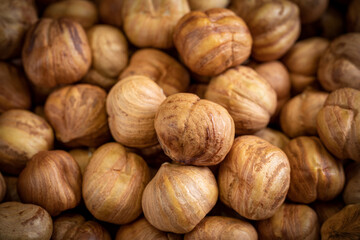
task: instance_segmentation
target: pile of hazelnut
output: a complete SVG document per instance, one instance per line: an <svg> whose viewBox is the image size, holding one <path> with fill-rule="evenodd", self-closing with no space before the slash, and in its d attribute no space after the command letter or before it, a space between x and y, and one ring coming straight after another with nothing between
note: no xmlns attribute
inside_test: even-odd
<svg viewBox="0 0 360 240"><path fill-rule="evenodd" d="M147 239L223 240L240 239L360 239L360 0L0 0L0 239L8 240L83 239Z"/></svg>

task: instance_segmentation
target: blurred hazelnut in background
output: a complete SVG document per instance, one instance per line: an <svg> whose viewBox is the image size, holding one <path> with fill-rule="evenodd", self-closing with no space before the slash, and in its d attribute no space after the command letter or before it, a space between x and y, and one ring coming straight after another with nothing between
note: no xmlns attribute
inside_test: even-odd
<svg viewBox="0 0 360 240"><path fill-rule="evenodd" d="M347 204L353 204L360 203L360 163L356 162L357 163L353 162L348 165L345 170L346 178L346 182L343 193L343 199L346 205Z"/></svg>
<svg viewBox="0 0 360 240"><path fill-rule="evenodd" d="M359 16L360 9L360 1L356 0L352 0L348 7L347 14L347 28L349 32L360 32L360 14Z"/></svg>
<svg viewBox="0 0 360 240"><path fill-rule="evenodd" d="M290 140L285 134L280 131L274 129L268 128L264 128L259 131L255 132L254 135L259 137L278 147L283 150Z"/></svg>

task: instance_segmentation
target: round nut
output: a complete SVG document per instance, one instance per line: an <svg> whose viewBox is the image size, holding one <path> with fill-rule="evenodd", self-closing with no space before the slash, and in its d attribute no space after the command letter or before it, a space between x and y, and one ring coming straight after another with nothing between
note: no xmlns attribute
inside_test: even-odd
<svg viewBox="0 0 360 240"><path fill-rule="evenodd" d="M253 134L256 136L261 138L278 147L283 150L290 140L286 135L279 131L269 128L265 128Z"/></svg>
<svg viewBox="0 0 360 240"><path fill-rule="evenodd" d="M196 10L203 11L208 10L214 8L226 8L230 2L230 0L188 0L190 7L191 10L194 11L198 11Z"/></svg>
<svg viewBox="0 0 360 240"><path fill-rule="evenodd" d="M106 143L97 149L94 153L86 169L83 177L82 194L87 208L92 214L96 218L102 221L118 224L126 224L136 219L142 213L141 204L142 194L146 185L150 179L150 173L145 161L139 156L126 150L123 146L117 143Z"/></svg>
<svg viewBox="0 0 360 240"><path fill-rule="evenodd" d="M185 64L194 72L200 75L210 76L214 76L219 74L230 67L236 66L244 62L250 55L252 43L252 38L245 22L231 11L227 9L216 8L204 12L198 11L192 11L180 19L175 28L173 37L175 46Z"/></svg>
<svg viewBox="0 0 360 240"><path fill-rule="evenodd" d="M38 18L34 1L14 0L2 0L0 3L0 59L2 60L11 58L19 56L21 51L24 38L26 33L33 23L34 24L38 19Z"/></svg>
<svg viewBox="0 0 360 240"><path fill-rule="evenodd" d="M27 240L50 239L52 234L53 228L53 224L52 219L48 212L39 206L31 204L25 204L18 202L6 202L1 204L0 205L0 239L13 240Z"/></svg>
<svg viewBox="0 0 360 240"><path fill-rule="evenodd" d="M79 203L81 199L81 173L78 165L71 155L64 151L60 150L54 150L52 151L42 151L33 156L19 176L18 181L18 192L22 202L36 204L43 207L45 209L53 216L59 215L63 211L76 207ZM47 192L43 192L45 188Z"/></svg>
<svg viewBox="0 0 360 240"><path fill-rule="evenodd" d="M22 52L22 59L25 71L30 80L34 85L49 88L54 87L60 84L69 84L80 80L87 72L91 64L91 52L85 32L81 25L75 21L66 18L56 19L51 19L43 18L31 27L27 33Z"/></svg>
<svg viewBox="0 0 360 240"><path fill-rule="evenodd" d="M242 136L236 138L230 152L220 166L218 177L218 181L220 192L220 200L228 206L232 208L242 216L249 219L256 220L260 220L272 217L284 201L290 184L290 166L287 157L284 152L277 147L258 137L254 136Z"/></svg>
<svg viewBox="0 0 360 240"><path fill-rule="evenodd" d="M317 137L308 137L302 136L291 140L284 150L288 157L291 169L291 177L290 186L288 194L288 198L292 201L302 203L310 203L316 200L327 201L331 200L341 193L344 186L345 178L343 167L341 162L336 160L325 148Z"/></svg>
<svg viewBox="0 0 360 240"><path fill-rule="evenodd" d="M257 240L258 236L256 231L254 227L249 223L245 221L238 219L228 217L218 216L212 216L208 217L205 217L192 231L184 235L184 240L199 240L218 239L237 240L235 239L250 240Z"/></svg>
<svg viewBox="0 0 360 240"><path fill-rule="evenodd" d="M311 204L311 206L316 212L319 220L320 226L329 218L344 208L344 204L341 200L335 199L336 200L329 201L323 202L325 201L317 201Z"/></svg>
<svg viewBox="0 0 360 240"><path fill-rule="evenodd" d="M330 93L323 107L319 112L317 118L317 130L321 140L328 150L337 157L341 159L345 159L349 158L359 162L360 160L360 128L356 127L360 125L360 119L358 113L360 110L360 91L349 88L342 88Z"/></svg>
<svg viewBox="0 0 360 240"><path fill-rule="evenodd" d="M125 32L130 42L139 47L169 48L173 47L172 34L176 24L182 16L190 11L190 9L187 0L166 0L158 1L136 0L131 1L127 1L124 8L123 23L124 32Z"/></svg>
<svg viewBox="0 0 360 240"><path fill-rule="evenodd" d="M155 176L145 188L142 200L142 206L145 217L151 225L162 231L177 233L181 234L189 232L197 225L214 206L218 197L218 190L216 180L213 174L207 167L187 166L175 165L177 164L163 163Z"/></svg>
<svg viewBox="0 0 360 240"><path fill-rule="evenodd" d="M91 148L86 150L84 149L73 149L69 151L69 153L74 159L78 164L80 168L82 175L84 174L85 169L87 166L95 150Z"/></svg>
<svg viewBox="0 0 360 240"><path fill-rule="evenodd" d="M329 0L289 0L295 3L299 7L300 13L301 24L306 24L314 22L318 20L322 16L326 9L327 9Z"/></svg>
<svg viewBox="0 0 360 240"><path fill-rule="evenodd" d="M0 93L0 113L1 113L7 110L14 109L29 109L31 106L31 97L29 87L22 71L10 64L4 62L0 62L0 86L1 84Z"/></svg>
<svg viewBox="0 0 360 240"><path fill-rule="evenodd" d="M321 58L318 69L318 77L319 81L323 88L329 91L333 91L337 89L346 87L353 88L360 90L360 54L358 50L358 46L360 45L360 33L348 33L339 37L332 41L330 45Z"/></svg>
<svg viewBox="0 0 360 240"><path fill-rule="evenodd" d="M206 166L215 165L221 162L229 151L233 142L235 132L233 120L225 108L217 104L207 100L202 100L194 94L186 93L179 93L170 96L161 104L155 117L155 128L158 139L165 153L174 161L181 164L188 164L202 166Z"/></svg>
<svg viewBox="0 0 360 240"><path fill-rule="evenodd" d="M119 81L110 91L106 103L109 116L108 120L111 133L116 141L126 146L140 148L156 145L158 142L154 126L155 115L160 105L166 98L161 88L152 80L144 76L130 76Z"/></svg>
<svg viewBox="0 0 360 240"><path fill-rule="evenodd" d="M60 88L52 92L46 100L44 109L46 117L54 128L57 139L69 146L81 146L96 147L108 141L110 136L105 103L107 94L102 88L87 84L79 84L75 85L71 85Z"/></svg>
<svg viewBox="0 0 360 240"><path fill-rule="evenodd" d="M270 117L274 114L276 107L276 93L267 81L252 69L244 66L238 66L228 70L222 74L212 79L205 94L205 98L221 105L228 110L234 121L236 134L246 134L253 133L267 126L270 120Z"/></svg>
<svg viewBox="0 0 360 240"><path fill-rule="evenodd" d="M136 51L131 57L129 65L124 69L119 78L119 80L127 77L135 75L143 75L150 78L158 84L163 90L166 96L181 92L185 92L187 90L190 80L189 73L178 61L167 54L159 50L153 49L145 49L147 48Z"/></svg>
<svg viewBox="0 0 360 240"><path fill-rule="evenodd" d="M311 208L306 205L287 204L283 204L278 210L271 218L258 222L257 227L260 239L268 240L277 239L300 239L315 240L319 239L319 230L320 228L317 215L315 211Z"/></svg>
<svg viewBox="0 0 360 240"><path fill-rule="evenodd" d="M40 151L48 150L53 147L54 137L52 129L45 119L27 110L17 110L15 109L4 112L0 117L0 171L3 172L17 175L25 166L27 161L34 155Z"/></svg>

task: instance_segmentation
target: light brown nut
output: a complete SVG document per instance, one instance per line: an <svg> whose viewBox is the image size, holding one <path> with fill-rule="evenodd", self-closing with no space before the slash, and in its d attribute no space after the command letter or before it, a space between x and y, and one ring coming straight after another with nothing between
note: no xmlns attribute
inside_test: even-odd
<svg viewBox="0 0 360 240"><path fill-rule="evenodd" d="M289 0L291 1L298 5L300 11L300 15L301 23L304 24L311 23L317 21L323 14L327 8L328 6L329 0Z"/></svg>
<svg viewBox="0 0 360 240"><path fill-rule="evenodd" d="M188 0L190 7L191 10L193 11L200 10L198 11L203 11L208 10L214 8L226 8L230 2L230 0Z"/></svg>
<svg viewBox="0 0 360 240"><path fill-rule="evenodd" d="M145 48L137 51L131 57L129 65L124 69L119 78L119 80L130 76L137 75L143 75L150 78L158 84L163 90L166 96L177 93L186 91L188 87L190 80L189 73L178 61L167 54L161 51L156 49Z"/></svg>
<svg viewBox="0 0 360 240"><path fill-rule="evenodd" d="M81 24L84 29L88 28L94 25L98 20L98 11L96 7L95 3L85 0L66 0L62 1L55 2L47 6L43 13L42 18L50 18L57 19L65 17L76 21Z"/></svg>
<svg viewBox="0 0 360 240"><path fill-rule="evenodd" d="M69 151L69 153L74 159L78 164L80 168L82 174L83 174L92 156L95 149L91 148L87 149L82 149L78 148L80 149L73 149Z"/></svg>
<svg viewBox="0 0 360 240"><path fill-rule="evenodd" d="M126 34L130 42L139 47L169 48L173 47L173 41L172 36L175 26L181 17L190 11L190 9L187 0L162 0L160 1L136 0L127 1L124 8L123 27Z"/></svg>
<svg viewBox="0 0 360 240"><path fill-rule="evenodd" d="M143 76L135 75L123 79L116 84L110 91L106 101L107 112L109 116L108 120L111 133L116 141L126 146L131 147L142 148L152 146L158 143L157 137L154 126L155 115L158 110L160 105L166 98L161 88L153 81L147 77Z"/></svg>
<svg viewBox="0 0 360 240"><path fill-rule="evenodd" d="M49 88L54 87L60 84L69 84L79 81L87 72L91 64L91 52L85 32L80 24L72 20L64 18L58 19L53 19L43 18L31 27L27 33L24 45L22 51L22 59L25 71L29 79L34 85Z"/></svg>
<svg viewBox="0 0 360 240"><path fill-rule="evenodd" d="M204 218L192 231L184 235L184 240L199 240L218 239L237 240L235 239L250 240L257 240L258 236L256 231L254 227L249 223L245 221L238 219L228 217L216 216L210 216Z"/></svg>
<svg viewBox="0 0 360 240"><path fill-rule="evenodd" d="M44 110L47 118L55 131L57 139L66 145L76 147L81 146L96 147L108 141L110 136L105 103L107 94L102 88L88 84L78 84L76 85L71 85L60 88L52 92L46 100Z"/></svg>
<svg viewBox="0 0 360 240"><path fill-rule="evenodd" d="M51 217L48 212L39 206L31 204L25 204L18 202L6 202L1 204L0 205L0 239L13 240L46 240L50 239L52 234L53 228L53 223Z"/></svg>
<svg viewBox="0 0 360 240"><path fill-rule="evenodd" d="M316 123L317 115L320 110L323 106L328 96L328 92L324 92L309 90L307 90L289 100L284 106L280 114L280 124L282 129L285 134L292 138L305 135L317 135L317 130Z"/></svg>
<svg viewBox="0 0 360 240"><path fill-rule="evenodd" d="M205 94L205 98L221 105L226 108L234 120L236 134L246 134L253 133L267 126L270 120L270 117L274 114L276 107L276 93L269 83L255 71L248 67L242 66L238 66L228 70L222 74L212 79Z"/></svg>
<svg viewBox="0 0 360 240"><path fill-rule="evenodd" d="M266 128L254 133L254 135L259 137L278 147L283 150L290 140L286 135L279 131L269 128Z"/></svg>
<svg viewBox="0 0 360 240"><path fill-rule="evenodd" d="M345 239L350 240L357 239L360 235L360 203L358 204L354 204L348 205L341 210L341 211L334 215L330 218L322 225L321 230L321 239L326 240L343 240Z"/></svg>
<svg viewBox="0 0 360 240"><path fill-rule="evenodd" d="M360 127L356 127L360 125L360 116L358 113L360 110L360 91L349 88L342 88L344 89L339 89L331 93L327 99L323 107L319 112L317 118L317 130L321 140L328 150L337 157L341 159L349 158L359 162L360 160Z"/></svg>
<svg viewBox="0 0 360 240"><path fill-rule="evenodd" d="M279 239L298 240L296 239L312 240L316 240L321 238L319 232L320 228L317 215L315 211L311 208L306 205L302 205L290 204L284 203L278 210L275 215L268 219L258 222L257 227L260 239L268 240Z"/></svg>
<svg viewBox="0 0 360 240"><path fill-rule="evenodd" d="M241 64L249 57L252 43L252 38L247 26L243 20L228 9L217 8L208 10L204 12L198 11L192 11L179 20L175 28L173 37L175 46L186 66L199 75L214 76L219 74L229 68Z"/></svg>
<svg viewBox="0 0 360 240"><path fill-rule="evenodd" d="M318 82L316 76L304 76L306 75L291 73L290 71L291 90L294 95L301 93L308 88L311 88L315 86L315 89L317 89L317 86Z"/></svg>
<svg viewBox="0 0 360 240"><path fill-rule="evenodd" d="M182 164L188 164L202 166L208 166L215 165L221 162L229 151L233 143L235 131L233 120L225 108L211 101L200 99L197 95L188 93L179 93L170 96L161 104L155 117L155 128L158 139L164 151L174 162Z"/></svg>
<svg viewBox="0 0 360 240"><path fill-rule="evenodd" d="M323 88L329 91L333 91L337 89L347 87L354 88L360 90L360 54L358 50L358 47L360 43L360 33L348 33L341 36L332 41L330 45L321 58L318 69L318 79Z"/></svg>
<svg viewBox="0 0 360 240"><path fill-rule="evenodd" d="M288 198L292 201L306 204L316 201L314 200L328 201L333 199L340 194L344 186L345 181L345 177L342 163L333 157L325 148L317 137L308 137L302 136L291 140L284 150L288 157L291 169L291 177L290 186L288 194Z"/></svg>
<svg viewBox="0 0 360 240"><path fill-rule="evenodd" d="M102 221L118 224L126 224L136 219L142 213L141 204L141 200L144 189L150 178L150 173L145 161L139 156L126 150L123 146L117 143L106 143L97 149L94 153L86 169L83 177L82 194L87 208L92 214L96 218Z"/></svg>
<svg viewBox="0 0 360 240"><path fill-rule="evenodd" d="M26 33L33 23L34 24L38 19L38 18L34 1L14 0L2 0L0 3L0 59L3 60L8 59L19 56L21 52L23 41Z"/></svg>
<svg viewBox="0 0 360 240"><path fill-rule="evenodd" d="M60 150L55 150L51 151L42 151L33 156L19 176L17 185L18 189L18 193L23 203L32 203L40 206L47 210L51 216L59 215L63 211L74 208L80 203L81 197L81 173L78 165L71 155L64 151Z"/></svg>
<svg viewBox="0 0 360 240"><path fill-rule="evenodd" d="M48 150L53 147L54 137L52 129L45 119L29 111L13 109L5 112L0 117L0 168L1 172L18 175L25 166L28 160L34 155L40 151Z"/></svg>
<svg viewBox="0 0 360 240"><path fill-rule="evenodd" d="M253 220L260 220L268 218L274 215L276 211L283 203L287 194L290 182L290 166L287 157L284 152L277 147L258 137L249 135L236 138L231 150L224 161L220 165L218 180L221 201L244 217Z"/></svg>
<svg viewBox="0 0 360 240"><path fill-rule="evenodd" d="M214 206L218 197L218 190L216 180L213 174L207 167L187 166L183 166L175 164L163 163L155 176L145 188L142 201L142 206L145 217L151 225L162 231L177 233L186 233L191 231L205 216Z"/></svg>
<svg viewBox="0 0 360 240"><path fill-rule="evenodd" d="M0 93L0 113L10 109L30 109L32 100L31 99L30 90L26 79L22 71L14 66L5 62L0 62L0 86L1 84Z"/></svg>

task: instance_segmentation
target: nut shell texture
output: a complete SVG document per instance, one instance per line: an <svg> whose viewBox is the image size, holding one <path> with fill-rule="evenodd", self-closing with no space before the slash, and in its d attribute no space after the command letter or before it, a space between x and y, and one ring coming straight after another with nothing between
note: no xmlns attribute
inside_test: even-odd
<svg viewBox="0 0 360 240"><path fill-rule="evenodd" d="M60 150L56 150L52 151L42 151L33 156L19 176L18 181L18 192L22 202L35 204L44 208L53 216L59 215L63 211L76 207L79 203L81 198L81 173L78 165L71 155L64 151Z"/></svg>
<svg viewBox="0 0 360 240"><path fill-rule="evenodd" d="M60 84L69 84L80 80L85 75L89 68L91 63L91 51L87 39L86 33L80 24L75 21L69 19L63 18L55 20L51 19L43 18L31 27L27 33L22 52L22 59L25 71L28 77L33 84L37 86L48 88L54 87Z"/></svg>
<svg viewBox="0 0 360 240"><path fill-rule="evenodd" d="M174 43L181 57L187 66L194 72L200 75L213 76L219 74L228 68L239 65L249 57L251 51L252 39L247 26L243 20L228 9L216 8L204 12L198 11L192 11L179 20L174 31Z"/></svg>
<svg viewBox="0 0 360 240"><path fill-rule="evenodd" d="M85 171L83 178L83 197L87 208L92 214L96 218L102 221L118 224L126 224L136 219L142 213L141 204L141 200L143 191L150 178L150 174L149 169L144 160L139 156L126 150L123 146L117 143L106 143L95 151Z"/></svg>
<svg viewBox="0 0 360 240"><path fill-rule="evenodd" d="M218 177L218 181L220 192L220 198L223 203L232 208L242 216L254 220L260 220L268 218L274 215L277 210L283 203L287 194L290 182L290 166L287 157L284 152L277 147L258 137L246 135L236 138L231 150L225 159L220 165Z"/></svg>
<svg viewBox="0 0 360 240"><path fill-rule="evenodd" d="M109 117L109 124L112 135L116 141L126 146L133 147L142 148L156 145L158 142L154 126L154 121L155 115L160 105L166 98L162 90L154 81L144 76L130 76L119 81L110 91L107 100L107 110Z"/></svg>
<svg viewBox="0 0 360 240"><path fill-rule="evenodd" d="M317 130L321 140L328 150L338 158L343 159L349 158L359 162L360 160L360 113L360 91L349 88L343 88L335 91L330 94L325 103L323 108L319 112L317 118Z"/></svg>
<svg viewBox="0 0 360 240"><path fill-rule="evenodd" d="M222 161L231 148L234 137L234 124L231 117L224 107L207 100L201 100L197 95L188 93L179 93L170 96L161 104L155 118L155 129L160 143L165 153L174 161L178 163L205 166L215 165Z"/></svg>
<svg viewBox="0 0 360 240"><path fill-rule="evenodd" d="M188 166L175 165L177 164L163 163L155 176L145 188L142 201L142 206L145 217L153 226L160 230L168 232L181 233L179 234L190 232L205 216L214 206L218 197L218 190L216 180L213 174L207 167Z"/></svg>

